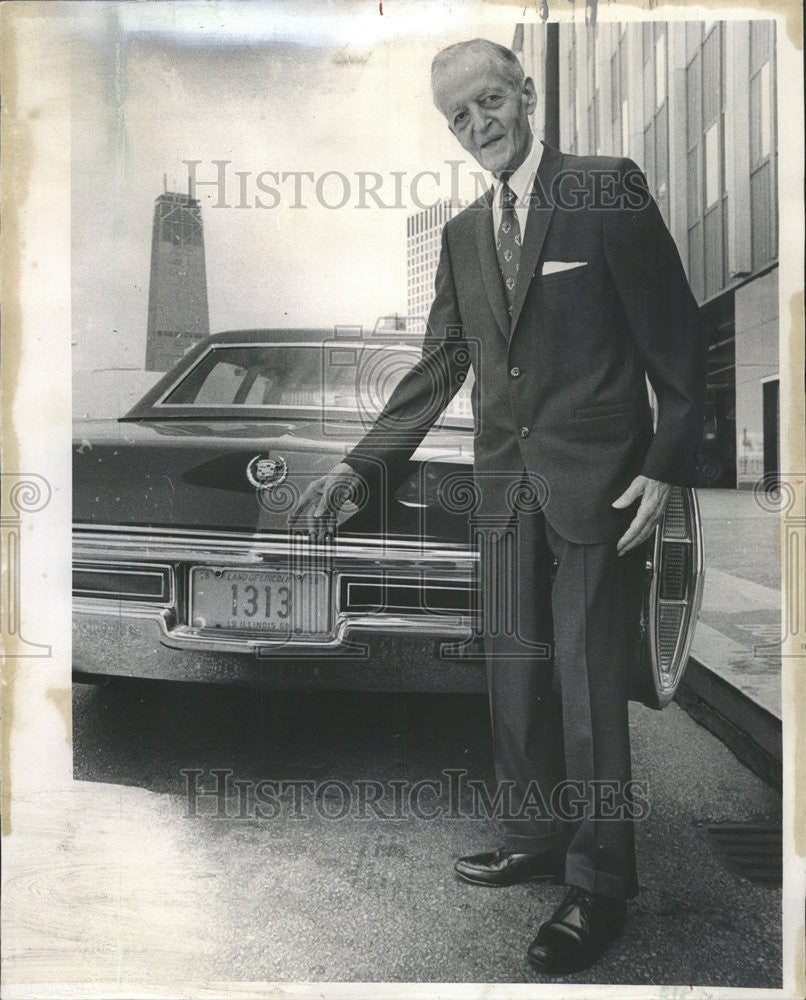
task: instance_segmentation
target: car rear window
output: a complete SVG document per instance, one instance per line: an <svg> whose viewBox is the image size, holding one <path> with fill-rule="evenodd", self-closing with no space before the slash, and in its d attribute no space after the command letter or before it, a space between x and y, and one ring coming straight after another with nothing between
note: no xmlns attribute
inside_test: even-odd
<svg viewBox="0 0 806 1000"><path fill-rule="evenodd" d="M209 408L266 407L332 409L354 412L364 417L380 411L403 376L420 357L419 347L412 345L381 346L334 343L311 345L213 345L162 399L158 405ZM469 416L469 394L463 390L464 404L460 398L449 409L455 416Z"/></svg>

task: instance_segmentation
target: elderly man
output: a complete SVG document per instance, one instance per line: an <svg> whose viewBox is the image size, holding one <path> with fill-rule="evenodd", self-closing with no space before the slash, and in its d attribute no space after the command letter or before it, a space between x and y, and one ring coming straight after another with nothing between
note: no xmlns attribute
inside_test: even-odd
<svg viewBox="0 0 806 1000"><path fill-rule="evenodd" d="M309 486L295 513L317 538L335 531L336 507L357 475L395 487L419 442L463 382L470 363L474 367L475 475L482 513L508 525L483 545L485 640L497 780L534 808L517 809L504 820L505 842L500 849L459 859L455 867L461 879L491 887L561 875L569 889L527 951L532 964L550 974L587 967L624 928L627 901L637 893L628 717L628 667L636 646L645 544L661 516L672 484L691 484L702 422L705 337L677 251L637 167L630 160L565 155L535 140L529 122L538 102L534 85L509 49L481 39L450 46L437 55L432 66L433 99L456 139L494 178L489 192L446 224L422 358L402 380L374 425L345 461ZM507 578L517 610L515 629L489 628ZM657 422L653 429L645 377L657 396Z"/></svg>

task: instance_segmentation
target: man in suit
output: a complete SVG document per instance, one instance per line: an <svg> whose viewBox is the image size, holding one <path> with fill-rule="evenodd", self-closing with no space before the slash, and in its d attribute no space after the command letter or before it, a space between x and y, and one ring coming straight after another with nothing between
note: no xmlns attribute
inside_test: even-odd
<svg viewBox="0 0 806 1000"><path fill-rule="evenodd" d="M492 887L561 875L569 889L527 951L532 964L549 974L587 967L624 928L627 900L637 894L628 718L628 674L637 636L646 542L661 516L672 484L690 485L702 429L705 334L676 249L637 166L627 159L567 156L535 140L529 122L538 102L535 88L510 50L481 39L449 46L433 59L433 99L460 144L493 176L491 191L444 226L435 292L421 359L402 380L374 425L345 460L307 489L295 512L316 539L333 535L339 501L359 477L393 490L415 448L474 366L475 470L479 513L497 525L482 545L482 591L496 777L522 806L504 820L505 843L497 850L458 859L455 868L461 879ZM646 387L647 375L657 398L657 420L654 432ZM500 628L503 613L515 603L515 628Z"/></svg>

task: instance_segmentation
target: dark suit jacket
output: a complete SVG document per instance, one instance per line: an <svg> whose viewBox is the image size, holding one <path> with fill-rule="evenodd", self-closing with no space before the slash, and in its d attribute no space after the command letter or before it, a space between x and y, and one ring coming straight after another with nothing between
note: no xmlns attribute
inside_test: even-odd
<svg viewBox="0 0 806 1000"><path fill-rule="evenodd" d="M422 358L396 388L381 416L345 461L373 482L384 467L391 488L401 479L413 451L460 386L471 363L476 377L473 399L476 432L474 469L483 512L503 513L511 504L511 487L525 470L544 492L544 514L557 532L572 542L597 543L618 536L635 511L617 512L610 506L638 473L677 485L691 485L703 421L705 332L676 248L637 166L628 159L568 156L546 146L537 175L524 236L511 318L508 311L495 251L490 191L446 224ZM644 374L648 375L658 401L657 426L653 432ZM581 267L543 274L544 262L581 262Z"/></svg>

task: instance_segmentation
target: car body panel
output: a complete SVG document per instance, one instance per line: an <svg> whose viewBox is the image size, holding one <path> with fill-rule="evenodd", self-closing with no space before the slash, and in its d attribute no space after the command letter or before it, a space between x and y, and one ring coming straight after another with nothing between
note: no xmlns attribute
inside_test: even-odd
<svg viewBox="0 0 806 1000"><path fill-rule="evenodd" d="M372 415L325 404L309 406L224 404L175 405L168 401L200 394L223 357L237 397L246 399L259 378L268 377L270 362L302 351L312 380L311 349L325 355L334 339L320 331L236 331L207 338L194 348L120 420L77 422L74 434L74 668L77 675L292 684L336 683L377 686L380 668L369 651L381 647L412 668L402 673L390 662L381 688L478 690L484 675L479 629L478 559L471 512L445 500L463 484L472 492L472 420L451 414L430 432L411 461L408 479L391 495L364 495L342 515L336 539L320 546L289 532L289 513L304 489L341 459L361 437ZM635 697L659 709L672 697L683 672L701 594L702 544L696 500L692 491L676 490L648 568L642 636L634 663ZM363 350L390 353L365 355L374 364L391 356L399 368L413 348L396 340L369 344L336 338L340 358ZM283 470L267 488L256 488L247 472L257 456L273 460L266 468ZM291 617L280 622L276 602L281 591ZM266 611L257 612L257 594L265 591ZM346 663L363 664L352 675ZM232 589L232 612L224 606Z"/></svg>

